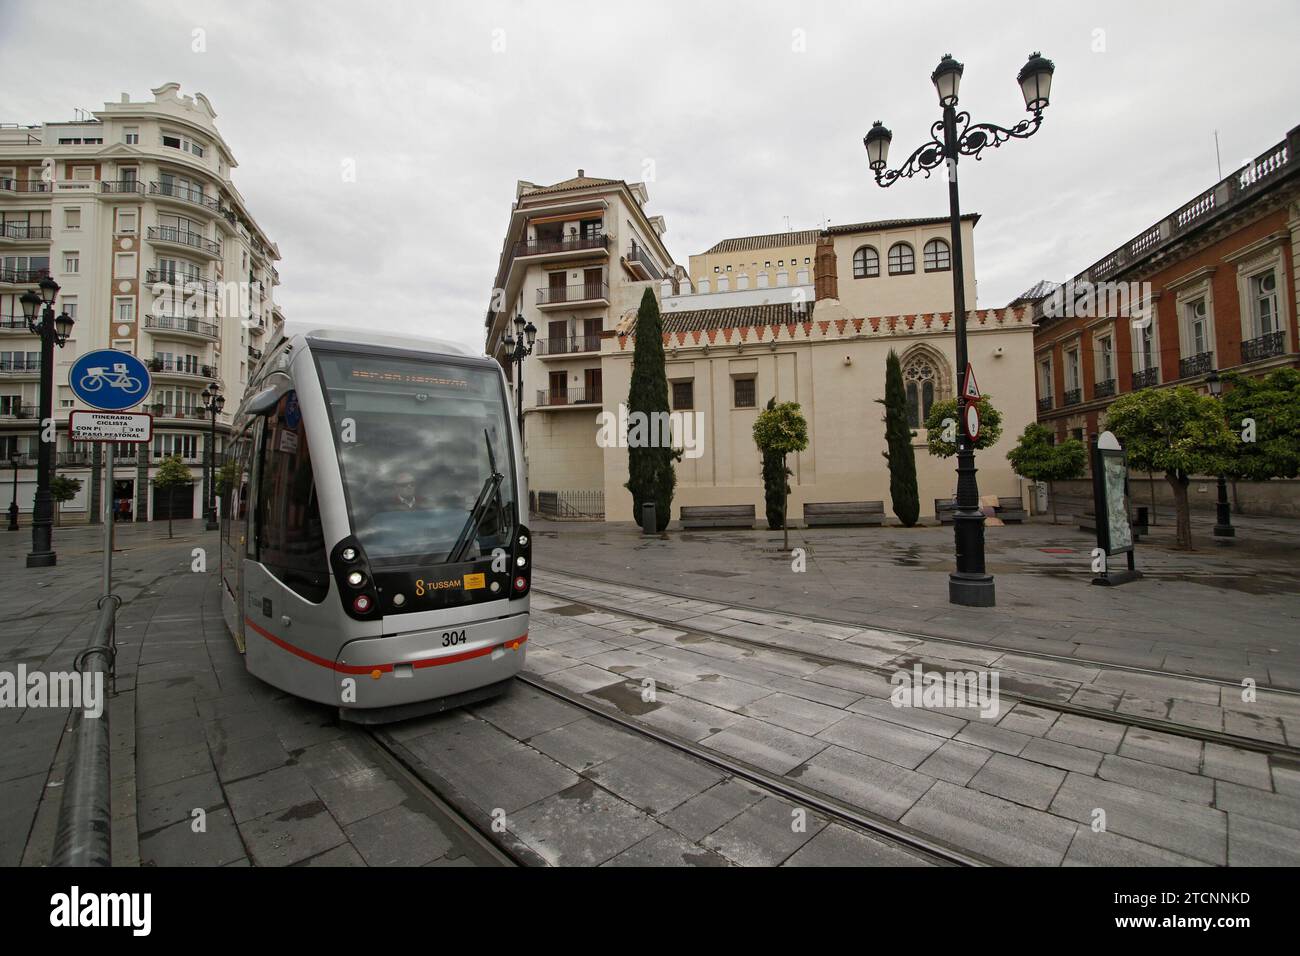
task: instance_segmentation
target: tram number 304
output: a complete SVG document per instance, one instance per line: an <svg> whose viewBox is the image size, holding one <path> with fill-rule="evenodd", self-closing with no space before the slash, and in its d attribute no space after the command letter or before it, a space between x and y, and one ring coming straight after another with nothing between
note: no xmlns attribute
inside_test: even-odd
<svg viewBox="0 0 1300 956"><path fill-rule="evenodd" d="M442 633L442 646L447 647L465 643L466 641L466 631L462 629L458 631L455 630Z"/></svg>

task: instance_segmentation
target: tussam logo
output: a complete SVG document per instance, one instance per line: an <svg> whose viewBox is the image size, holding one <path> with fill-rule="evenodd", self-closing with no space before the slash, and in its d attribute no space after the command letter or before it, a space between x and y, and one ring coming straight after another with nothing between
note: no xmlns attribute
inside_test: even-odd
<svg viewBox="0 0 1300 956"><path fill-rule="evenodd" d="M86 717L97 718L102 715L104 706L103 673L83 674L75 671L46 673L37 671L28 672L26 665L20 664L15 672L0 671L0 708L53 708L66 709L81 706Z"/></svg>
<svg viewBox="0 0 1300 956"><path fill-rule="evenodd" d="M680 448L686 459L697 459L703 455L704 413L679 411L667 412L629 412L625 404L619 403L618 412L602 411L597 417L599 428L596 445L602 448L638 448L647 447Z"/></svg>
<svg viewBox="0 0 1300 956"><path fill-rule="evenodd" d="M151 930L151 893L82 893L75 884L68 893L59 893L51 896L51 926L63 928L88 927L131 927L134 936L148 936Z"/></svg>
<svg viewBox="0 0 1300 956"><path fill-rule="evenodd" d="M943 708L959 708L978 707L982 718L996 717L999 712L999 673L986 671L948 672L924 672L920 664L915 664L911 672L899 670L890 678L894 689L889 697L894 707Z"/></svg>

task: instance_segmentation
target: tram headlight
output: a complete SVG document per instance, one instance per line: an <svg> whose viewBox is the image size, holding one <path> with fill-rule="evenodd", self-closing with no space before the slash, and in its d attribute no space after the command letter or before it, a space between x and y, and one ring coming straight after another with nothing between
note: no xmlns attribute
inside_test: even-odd
<svg viewBox="0 0 1300 956"><path fill-rule="evenodd" d="M340 557L345 561L350 563L356 560L358 556L358 553L356 549L351 547L345 547L340 553Z"/></svg>
<svg viewBox="0 0 1300 956"><path fill-rule="evenodd" d="M520 575L515 578L514 583L515 589L521 591L527 588L528 582L524 576Z"/></svg>
<svg viewBox="0 0 1300 956"><path fill-rule="evenodd" d="M527 535L519 535L518 542L519 546L524 547L528 545L529 540Z"/></svg>
<svg viewBox="0 0 1300 956"><path fill-rule="evenodd" d="M517 566L521 568L525 567L527 562L525 556L519 556L516 560Z"/></svg>
<svg viewBox="0 0 1300 956"><path fill-rule="evenodd" d="M368 613L372 607L372 599L367 595L363 594L357 596L353 602L353 608L357 613L362 614Z"/></svg>
<svg viewBox="0 0 1300 956"><path fill-rule="evenodd" d="M401 593L398 593L393 596L392 601L395 606L400 607L404 605L406 600L405 595Z"/></svg>
<svg viewBox="0 0 1300 956"><path fill-rule="evenodd" d="M347 576L347 582L354 587L361 587L365 582L365 575L360 570L353 570Z"/></svg>

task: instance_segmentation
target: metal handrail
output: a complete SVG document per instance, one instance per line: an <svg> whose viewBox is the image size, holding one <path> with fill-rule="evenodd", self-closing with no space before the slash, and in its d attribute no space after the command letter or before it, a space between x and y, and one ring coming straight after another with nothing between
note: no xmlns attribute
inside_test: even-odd
<svg viewBox="0 0 1300 956"><path fill-rule="evenodd" d="M73 713L72 749L63 797L59 810L52 865L62 867L111 866L111 838L112 822L111 799L109 705L105 698L102 713L96 718L89 718L80 708ZM74 660L73 667L83 675L104 674L111 681L115 673L115 614L122 601L117 595L109 594L98 601L99 614L90 641Z"/></svg>

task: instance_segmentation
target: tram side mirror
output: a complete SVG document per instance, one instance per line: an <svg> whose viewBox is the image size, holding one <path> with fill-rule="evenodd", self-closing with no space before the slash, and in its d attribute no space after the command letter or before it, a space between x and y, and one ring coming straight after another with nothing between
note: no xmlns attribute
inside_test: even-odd
<svg viewBox="0 0 1300 956"><path fill-rule="evenodd" d="M258 393L246 403L245 410L248 414L260 416L268 415L277 408L280 400L292 388L289 380L282 380Z"/></svg>

